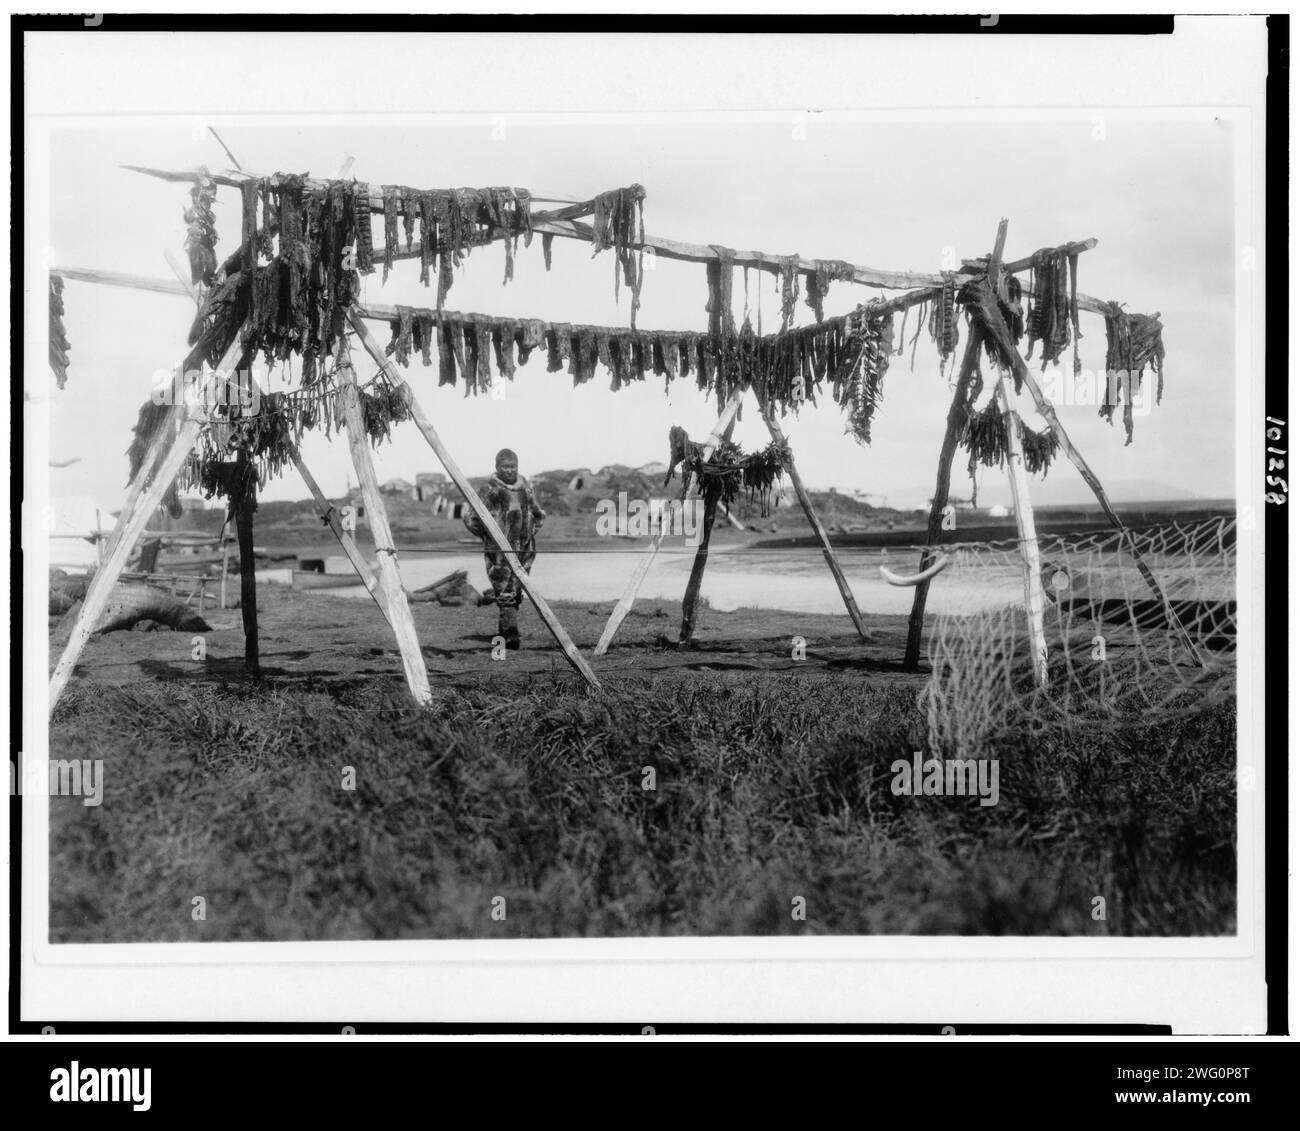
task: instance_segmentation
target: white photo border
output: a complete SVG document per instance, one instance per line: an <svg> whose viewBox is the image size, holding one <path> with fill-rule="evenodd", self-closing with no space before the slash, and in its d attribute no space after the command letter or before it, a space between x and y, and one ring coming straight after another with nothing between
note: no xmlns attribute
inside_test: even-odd
<svg viewBox="0 0 1300 1131"><path fill-rule="evenodd" d="M1260 789L1238 789L1238 934L1221 938L1060 938L876 937L614 939L54 945L49 943L48 796L23 794L22 1020L267 1022L580 1022L1055 1023L1159 1023L1184 1033L1263 1031L1263 800L1264 796L1263 529L1259 468L1263 466L1263 272L1241 273L1236 291L1238 570L1239 769L1253 766ZM1212 109L1235 122L1234 176L1237 247L1263 248L1263 81L1256 96L1208 108L1190 88L1187 106L1116 105L1131 83L1103 84L1107 101L1055 109L1013 104L981 110L926 107L826 113L834 118L993 121L1085 118L1102 107L1108 116L1178 120ZM48 402L38 397L25 404L23 759L48 760L47 544L35 520L48 500ZM49 135L70 125L121 124L121 116L42 115L29 105L25 162L25 386L47 391L44 246L49 243ZM364 113L335 116L346 125L488 121L491 116L458 109L445 116ZM663 111L603 112L545 114L547 122L664 121ZM1113 43L1115 75L1151 65L1143 50L1166 51L1169 44ZM697 121L789 117L788 109L762 108L750 111L681 111ZM299 115L281 112L257 117L257 125L291 124ZM1201 33L1191 53L1223 48ZM206 114L217 127L247 116ZM131 115L132 125L161 120L150 113Z"/></svg>

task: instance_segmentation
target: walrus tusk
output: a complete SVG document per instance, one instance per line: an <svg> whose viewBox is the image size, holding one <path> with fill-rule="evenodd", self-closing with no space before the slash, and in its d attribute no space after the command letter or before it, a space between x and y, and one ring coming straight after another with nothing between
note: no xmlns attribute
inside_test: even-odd
<svg viewBox="0 0 1300 1131"><path fill-rule="evenodd" d="M879 567L882 578L891 585L900 586L915 586L935 576L947 567L950 563L951 559L945 556L939 559L926 570L911 576L901 576L892 572L883 565Z"/></svg>

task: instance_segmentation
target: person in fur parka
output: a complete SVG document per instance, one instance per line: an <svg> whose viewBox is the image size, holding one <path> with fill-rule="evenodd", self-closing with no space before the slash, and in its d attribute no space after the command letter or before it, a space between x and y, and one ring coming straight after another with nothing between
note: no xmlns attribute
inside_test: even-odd
<svg viewBox="0 0 1300 1131"><path fill-rule="evenodd" d="M496 456L495 471L480 497L503 532L526 572L530 572L536 556L536 536L547 516L537 501L531 485L518 471L518 456L511 449L503 449ZM485 563L498 609L500 634L504 639L507 648L516 649L521 645L516 614L524 591L507 562L476 515L471 510L463 520L470 533L483 539Z"/></svg>

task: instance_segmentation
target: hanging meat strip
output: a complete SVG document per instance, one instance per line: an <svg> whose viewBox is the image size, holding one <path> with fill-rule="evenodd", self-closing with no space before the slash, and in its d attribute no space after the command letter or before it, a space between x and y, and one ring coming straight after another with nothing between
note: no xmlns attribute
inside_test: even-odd
<svg viewBox="0 0 1300 1131"><path fill-rule="evenodd" d="M353 225L355 233L355 255L357 271L362 274L374 274L373 253L373 236L372 232L369 184L359 183L353 184Z"/></svg>
<svg viewBox="0 0 1300 1131"><path fill-rule="evenodd" d="M432 364L433 327L434 321L432 313L427 311L417 311L414 316L413 325L413 336L414 344L420 349L423 365L427 367Z"/></svg>
<svg viewBox="0 0 1300 1131"><path fill-rule="evenodd" d="M643 202L646 192L641 185L634 185L600 194L595 197L592 225L593 254L612 247L615 251L614 270L616 302L619 295L620 274L632 292L631 326L635 328L636 311L639 307L643 271L640 252L632 246L644 244ZM544 240L544 251L549 269L549 250Z"/></svg>
<svg viewBox="0 0 1300 1131"><path fill-rule="evenodd" d="M49 339L48 346L49 362L56 379L57 388L62 389L66 385L67 377L69 343L64 325L63 278L52 274L49 279Z"/></svg>
<svg viewBox="0 0 1300 1131"><path fill-rule="evenodd" d="M381 189L384 211L384 252L382 280L386 282L393 263L398 241L399 187L394 185L384 185Z"/></svg>
<svg viewBox="0 0 1300 1131"><path fill-rule="evenodd" d="M830 281L835 280L845 280L852 281L854 277L854 269L851 264L840 260L814 260L816 271L808 278L806 286L806 301L813 310L818 324L824 320L823 302L829 291Z"/></svg>
<svg viewBox="0 0 1300 1131"><path fill-rule="evenodd" d="M439 323L437 329L439 357L439 386L448 385L455 386L457 382L457 370L455 354L452 345L453 336L460 331L458 326L451 330L445 321Z"/></svg>
<svg viewBox="0 0 1300 1131"><path fill-rule="evenodd" d="M190 191L191 205L183 213L187 226L185 246L190 263L192 283L211 286L215 279L217 264L215 249L216 239L215 217L213 207L216 197L216 184L209 176L206 166L200 166L199 175Z"/></svg>

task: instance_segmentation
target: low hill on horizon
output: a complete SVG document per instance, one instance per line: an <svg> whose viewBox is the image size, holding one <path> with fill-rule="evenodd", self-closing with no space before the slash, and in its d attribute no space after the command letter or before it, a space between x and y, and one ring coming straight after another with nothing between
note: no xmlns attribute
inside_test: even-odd
<svg viewBox="0 0 1300 1131"><path fill-rule="evenodd" d="M529 477L547 517L548 539L586 539L596 537L596 513L603 500L618 504L620 493L629 501L678 498L681 490L681 470L665 485L663 464L632 467L615 463L594 471L587 468L555 469L535 473ZM893 506L876 506L832 489L809 489L813 506L828 532L838 535L918 529L924 525L930 491L915 490L911 504L908 493L886 497ZM767 502L742 489L732 508L735 524L720 514L716 529L721 534L736 533L736 522L749 533L795 537L809 534L809 524L787 479L781 479ZM415 500L410 493L384 492L388 516L399 547L469 538L460 517L448 506L442 514L435 514L432 502ZM330 539L311 498L292 501L261 501L254 521L258 543L314 545ZM1097 502L1088 487L1064 467L1046 481L1036 479L1030 484L1035 506L1045 512L1096 510ZM1108 494L1117 507L1141 503L1157 513L1165 502L1175 511L1199 501L1195 494L1154 480L1129 480L1107 485ZM220 529L225 512L216 508L188 513L185 528L215 534ZM1000 480L978 493L979 513L985 515L989 507L1010 504L1009 492ZM454 485L446 494L449 504L463 503ZM486 486L487 476L469 477L476 490ZM360 489L354 487L351 503L362 506ZM358 529L369 536L365 515L358 520ZM330 500L340 506L349 501L341 497ZM954 481L954 494L964 495Z"/></svg>

